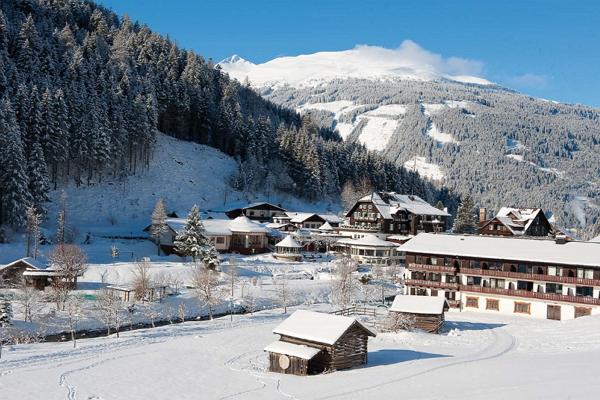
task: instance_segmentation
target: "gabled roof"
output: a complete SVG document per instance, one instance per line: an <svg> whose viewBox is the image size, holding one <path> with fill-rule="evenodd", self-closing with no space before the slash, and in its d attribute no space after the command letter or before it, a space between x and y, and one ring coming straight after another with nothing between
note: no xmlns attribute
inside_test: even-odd
<svg viewBox="0 0 600 400"><path fill-rule="evenodd" d="M334 214L326 213L323 214L306 212L286 212L286 215L291 218L290 222L295 223L301 223L305 221L314 216L316 216L320 219L326 222L338 224L344 221L341 218Z"/></svg>
<svg viewBox="0 0 600 400"><path fill-rule="evenodd" d="M267 233L268 229L264 226L251 220L244 216L240 216L232 220L218 219L212 219L202 220L206 235L211 236L231 236L233 232L254 233ZM173 232L177 233L183 231L187 222L187 220L183 218L169 218L165 221L167 225Z"/></svg>
<svg viewBox="0 0 600 400"><path fill-rule="evenodd" d="M266 202L256 202L247 205L241 209L257 208L264 207L264 206L284 212L286 210L285 209L279 206Z"/></svg>
<svg viewBox="0 0 600 400"><path fill-rule="evenodd" d="M333 228L327 220L323 225L322 225L317 229L324 231L332 231L333 229Z"/></svg>
<svg viewBox="0 0 600 400"><path fill-rule="evenodd" d="M373 192L373 193L362 198L357 202L372 202L384 219L392 219L394 214L400 211L406 211L416 215L450 216L447 212L434 207L418 196L414 195L404 195L393 192ZM355 208L353 207L350 211L351 211ZM349 216L350 212L346 215Z"/></svg>
<svg viewBox="0 0 600 400"><path fill-rule="evenodd" d="M574 241L558 244L553 240L545 239L535 239L527 236L511 237L471 235L439 234L421 233L399 247L400 251L410 253L444 255L500 260L524 261L546 263L550 265L554 264L587 266L600 268L600 243Z"/></svg>
<svg viewBox="0 0 600 400"><path fill-rule="evenodd" d="M389 311L398 312L420 314L442 314L449 306L447 300L441 296L422 296L396 295L393 303L389 310Z"/></svg>
<svg viewBox="0 0 600 400"><path fill-rule="evenodd" d="M522 208L502 207L498 212L495 218L501 222L515 234L526 233L529 228L538 215L543 212L541 208Z"/></svg>
<svg viewBox="0 0 600 400"><path fill-rule="evenodd" d="M335 315L303 310L295 311L295 312L272 331L273 333L305 340L313 342L331 345L335 344L344 334L351 327L355 324L365 331L371 337L376 335L354 318L350 317Z"/></svg>
<svg viewBox="0 0 600 400"><path fill-rule="evenodd" d="M19 259L12 262L3 266L0 266L0 269L8 268L19 263L23 263L25 264L32 269L37 270L44 270L48 268L48 267L47 263L37 259L33 259L32 257L25 257L20 259Z"/></svg>
<svg viewBox="0 0 600 400"><path fill-rule="evenodd" d="M600 235L596 237L591 239L589 242L598 243L600 243Z"/></svg>
<svg viewBox="0 0 600 400"><path fill-rule="evenodd" d="M301 245L289 235L287 235L284 239L276 244L276 247L299 248L304 247Z"/></svg>
<svg viewBox="0 0 600 400"><path fill-rule="evenodd" d="M229 229L233 232L256 233L267 233L268 230L262 225L251 220L247 217L242 215L230 221L229 225Z"/></svg>

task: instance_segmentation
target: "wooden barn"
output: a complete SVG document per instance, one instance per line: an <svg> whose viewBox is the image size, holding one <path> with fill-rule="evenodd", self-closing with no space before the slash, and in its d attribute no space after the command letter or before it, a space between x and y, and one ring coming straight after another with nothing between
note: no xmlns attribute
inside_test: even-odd
<svg viewBox="0 0 600 400"><path fill-rule="evenodd" d="M298 310L272 331L280 335L280 339L267 346L264 350L269 353L269 371L287 374L302 375L307 375L350 368L367 363L368 354L367 349L368 337L376 335L354 318L330 314Z"/></svg>
<svg viewBox="0 0 600 400"><path fill-rule="evenodd" d="M444 324L444 313L449 309L449 305L445 297L399 295L396 296L392 305L389 310L390 313L393 317L395 313L398 316L407 317L406 320L412 320L410 324L412 328L419 329L431 333L439 333Z"/></svg>

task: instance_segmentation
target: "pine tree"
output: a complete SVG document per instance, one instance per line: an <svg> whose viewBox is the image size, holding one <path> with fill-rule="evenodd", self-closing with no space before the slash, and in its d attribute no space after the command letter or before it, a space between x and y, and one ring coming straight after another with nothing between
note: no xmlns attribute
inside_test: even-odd
<svg viewBox="0 0 600 400"><path fill-rule="evenodd" d="M459 207L457 213L453 226L453 233L473 233L475 230L475 216L473 211L475 206L473 201L470 195L467 195L461 202Z"/></svg>
<svg viewBox="0 0 600 400"><path fill-rule="evenodd" d="M32 146L29 154L27 166L29 181L29 193L31 194L33 203L39 210L43 211L43 205L48 199L47 195L49 186L47 167L42 148L39 142L37 140L31 144Z"/></svg>
<svg viewBox="0 0 600 400"><path fill-rule="evenodd" d="M163 199L159 199L156 204L152 213L151 220L151 226L150 231L151 235L155 240L157 244L158 251L158 255L160 255L161 238L163 233L164 233L168 230L168 226L166 224L166 220L167 216L165 203Z"/></svg>
<svg viewBox="0 0 600 400"><path fill-rule="evenodd" d="M206 252L209 252L211 247L213 247L204 234L205 230L200 217L197 205L194 205L188 215L186 224L183 230L177 234L174 243L177 252L184 257L191 256L194 262L195 260L200 259L204 261Z"/></svg>

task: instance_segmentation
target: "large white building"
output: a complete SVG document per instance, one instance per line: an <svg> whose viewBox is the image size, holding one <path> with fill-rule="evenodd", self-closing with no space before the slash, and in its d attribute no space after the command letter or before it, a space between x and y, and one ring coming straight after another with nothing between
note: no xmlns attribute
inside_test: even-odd
<svg viewBox="0 0 600 400"><path fill-rule="evenodd" d="M600 243L542 239L440 234L429 234L424 233L416 236L399 249L406 254L407 278L405 282L410 295L445 296L452 306L467 310L476 310L493 313L520 314L540 318L563 320L591 314L600 314Z"/></svg>

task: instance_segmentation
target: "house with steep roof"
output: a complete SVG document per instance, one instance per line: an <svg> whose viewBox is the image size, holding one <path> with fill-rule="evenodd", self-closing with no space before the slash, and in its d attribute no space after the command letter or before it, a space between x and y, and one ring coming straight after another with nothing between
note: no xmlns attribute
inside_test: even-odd
<svg viewBox="0 0 600 400"><path fill-rule="evenodd" d="M490 219L481 221L478 225L478 233L482 235L507 236L553 236L554 229L541 208L522 208L502 207L496 215Z"/></svg>
<svg viewBox="0 0 600 400"><path fill-rule="evenodd" d="M353 317L300 310L294 313L272 331L280 336L279 340L270 344L263 350L269 353L269 371L287 374L306 375L351 368L368 362L368 337L376 337L374 333Z"/></svg>
<svg viewBox="0 0 600 400"><path fill-rule="evenodd" d="M340 227L340 233L350 237L357 238L370 234L376 235L382 239L386 239L389 235L415 235L421 232L442 232L446 230L446 221L450 215L445 211L434 207L416 195L404 195L393 192L374 192L357 201L346 214L346 223Z"/></svg>
<svg viewBox="0 0 600 400"><path fill-rule="evenodd" d="M225 211L225 214L231 219L233 219L243 215L252 220L260 222L273 222L273 218L284 214L286 210L279 205L274 205L267 202L256 202L240 208L235 208Z"/></svg>

